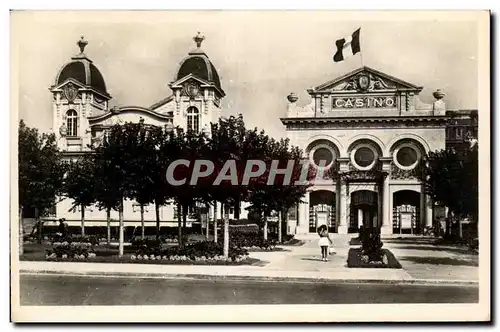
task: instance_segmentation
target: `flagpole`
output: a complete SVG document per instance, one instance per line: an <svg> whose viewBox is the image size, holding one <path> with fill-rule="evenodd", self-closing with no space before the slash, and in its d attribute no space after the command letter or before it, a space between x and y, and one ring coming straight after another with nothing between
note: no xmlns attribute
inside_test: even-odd
<svg viewBox="0 0 500 332"><path fill-rule="evenodd" d="M361 32L361 26L359 27L360 33L360 53L359 51L361 60L362 67L364 67L363 54L363 48L364 50L363 43L363 36Z"/></svg>

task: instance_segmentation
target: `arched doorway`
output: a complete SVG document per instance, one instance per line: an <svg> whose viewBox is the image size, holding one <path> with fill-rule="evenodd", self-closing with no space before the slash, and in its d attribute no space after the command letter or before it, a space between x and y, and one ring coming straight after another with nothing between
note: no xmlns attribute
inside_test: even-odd
<svg viewBox="0 0 500 332"><path fill-rule="evenodd" d="M327 225L328 231L333 233L337 232L336 217L336 199L335 201L336 196L334 192L323 190L318 190L310 193L309 215L309 232L316 232L317 228L321 225Z"/></svg>
<svg viewBox="0 0 500 332"><path fill-rule="evenodd" d="M412 190L403 190L393 193L393 234L410 234L419 233L420 227L420 193Z"/></svg>
<svg viewBox="0 0 500 332"><path fill-rule="evenodd" d="M361 191L356 191L351 194L350 213L350 220L348 229L348 233L355 233L359 231L359 227L363 225L367 227L373 227L378 226L377 216L378 206L378 193L374 191L366 190L359 190Z"/></svg>

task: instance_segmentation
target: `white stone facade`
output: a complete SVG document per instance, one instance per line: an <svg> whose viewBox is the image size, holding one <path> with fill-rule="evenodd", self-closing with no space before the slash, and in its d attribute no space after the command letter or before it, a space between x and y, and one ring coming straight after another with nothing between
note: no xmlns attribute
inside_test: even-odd
<svg viewBox="0 0 500 332"><path fill-rule="evenodd" d="M297 97L293 93L288 96L289 103L287 117L281 119L286 128L287 136L293 144L303 149L306 157L316 166L323 159L327 168L334 167L340 175L338 179L322 181L309 188L294 217L289 220L288 230L300 234L315 232L319 224L327 224L331 231L340 233L357 232L360 225L381 226L382 234L391 234L395 232L421 233L424 227L433 225L432 203L425 194L419 176L421 157L429 152L445 148L446 110L442 92L438 90L434 94L436 101L430 106L419 101L418 95L422 88L367 67L362 67L342 77L308 90L312 101L304 107L297 106Z"/></svg>

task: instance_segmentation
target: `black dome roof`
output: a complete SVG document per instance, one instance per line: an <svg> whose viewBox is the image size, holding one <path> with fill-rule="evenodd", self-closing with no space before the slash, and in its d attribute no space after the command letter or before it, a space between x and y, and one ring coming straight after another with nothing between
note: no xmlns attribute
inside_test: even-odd
<svg viewBox="0 0 500 332"><path fill-rule="evenodd" d="M200 79L213 84L223 93L221 86L220 80L219 76L215 67L209 59L205 52L201 48L201 44L205 37L201 36L198 31L198 35L193 38L197 46L197 48L189 53L187 57L182 61L178 71L175 77L176 82L177 81L191 74Z"/></svg>
<svg viewBox="0 0 500 332"><path fill-rule="evenodd" d="M84 85L104 94L108 96L105 83L103 76L99 70L83 52L85 47L89 43L82 37L77 44L80 49L80 53L72 58L72 61L64 65L57 75L55 82L56 85L60 85L70 78L76 80Z"/></svg>
<svg viewBox="0 0 500 332"><path fill-rule="evenodd" d="M65 65L61 70L56 80L56 85L58 85L70 78L72 78L78 81L83 84L88 86L100 92L107 93L106 87L104 79L102 75L98 69L92 62L86 61L75 60Z"/></svg>
<svg viewBox="0 0 500 332"><path fill-rule="evenodd" d="M181 65L178 71L176 79L177 80L181 79L187 75L192 74L197 77L211 83L214 83L218 88L222 88L221 87L219 76L215 67L208 58L205 54L199 54L195 55L191 55L184 60Z"/></svg>

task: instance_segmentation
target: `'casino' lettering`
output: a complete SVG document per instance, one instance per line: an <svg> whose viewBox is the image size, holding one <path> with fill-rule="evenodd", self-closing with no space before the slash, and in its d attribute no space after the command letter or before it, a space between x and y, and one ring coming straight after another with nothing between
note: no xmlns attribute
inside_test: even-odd
<svg viewBox="0 0 500 332"><path fill-rule="evenodd" d="M395 97L389 97L360 97L338 98L334 98L332 104L333 108L392 108L396 107L396 102Z"/></svg>

